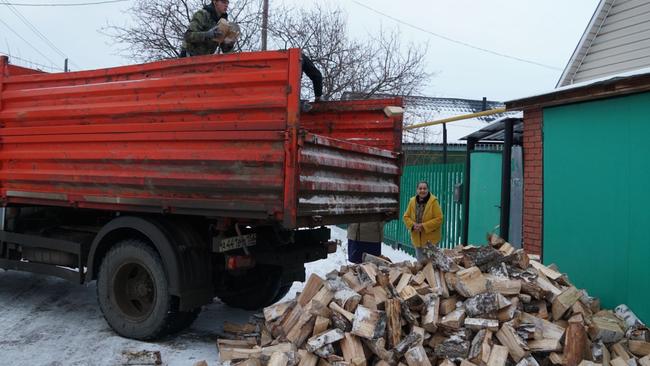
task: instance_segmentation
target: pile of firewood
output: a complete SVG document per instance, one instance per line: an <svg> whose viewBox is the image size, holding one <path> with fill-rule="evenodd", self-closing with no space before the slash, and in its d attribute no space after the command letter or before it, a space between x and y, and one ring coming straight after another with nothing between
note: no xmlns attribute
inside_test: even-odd
<svg viewBox="0 0 650 366"><path fill-rule="evenodd" d="M267 307L257 320L246 325L226 324L223 329L232 336L217 341L221 360L238 365L310 365L383 365L502 366L506 365L533 366L561 365L566 366L650 366L650 331L632 314L624 319L611 311L601 310L599 301L573 286L567 277L552 266L547 267L497 237L492 237L490 245L483 247L466 246L448 250L435 249L430 260L423 263L390 263L387 259L365 255L363 264L344 266L322 278L311 274L303 290L296 299Z"/></svg>

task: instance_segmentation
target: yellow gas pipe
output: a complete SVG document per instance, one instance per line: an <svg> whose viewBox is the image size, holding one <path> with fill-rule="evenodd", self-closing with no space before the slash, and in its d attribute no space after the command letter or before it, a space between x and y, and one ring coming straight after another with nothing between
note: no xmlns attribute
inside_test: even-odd
<svg viewBox="0 0 650 366"><path fill-rule="evenodd" d="M405 130L411 130L419 128L441 124L446 123L458 121L472 118L492 115L506 112L506 108L498 108L495 109L469 114L452 117L435 121L428 122L409 126L402 128Z"/></svg>

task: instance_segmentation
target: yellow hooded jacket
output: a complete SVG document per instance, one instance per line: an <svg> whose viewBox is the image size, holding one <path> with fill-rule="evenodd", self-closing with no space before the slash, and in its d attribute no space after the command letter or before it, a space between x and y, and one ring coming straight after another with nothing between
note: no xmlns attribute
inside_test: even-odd
<svg viewBox="0 0 650 366"><path fill-rule="evenodd" d="M437 198L432 194L426 205L423 213L422 222L424 230L420 232L413 231L412 228L416 222L416 197L412 197L409 202L406 212L404 213L403 220L407 228L410 232L413 245L418 248L424 247L427 242L437 245L441 239L441 231L443 219L443 215Z"/></svg>

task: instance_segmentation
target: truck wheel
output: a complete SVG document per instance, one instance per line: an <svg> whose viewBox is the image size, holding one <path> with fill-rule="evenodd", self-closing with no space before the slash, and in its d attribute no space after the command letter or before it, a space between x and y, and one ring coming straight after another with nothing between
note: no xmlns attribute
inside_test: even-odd
<svg viewBox="0 0 650 366"><path fill-rule="evenodd" d="M248 310L256 310L267 306L273 304L282 287L281 281L282 271L279 267L259 266L251 270L245 276L234 277L229 279L230 287L229 291L217 295L224 303L232 307Z"/></svg>
<svg viewBox="0 0 650 366"><path fill-rule="evenodd" d="M163 263L158 253L142 241L130 239L118 243L108 252L100 267L97 283L97 296L100 307L106 320L113 330L122 336L140 340L149 340L160 337L169 330L173 319L173 315L176 311L173 299L168 290L168 282Z"/></svg>

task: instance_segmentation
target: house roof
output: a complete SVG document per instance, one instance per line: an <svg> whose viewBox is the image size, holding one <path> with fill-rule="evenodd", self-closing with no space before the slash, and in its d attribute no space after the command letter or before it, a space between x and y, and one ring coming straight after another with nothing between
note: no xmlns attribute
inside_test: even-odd
<svg viewBox="0 0 650 366"><path fill-rule="evenodd" d="M418 96L403 96L405 113L404 117L405 125L409 125L448 118L462 115L475 113L490 109L501 108L505 106L502 102L485 100L477 100L457 98L449 98ZM502 114L478 117L446 124L447 128L447 144L465 144L462 137L482 128L500 117L507 116L510 112ZM442 125L436 125L404 132L403 143L423 143L430 144L443 142ZM345 93L342 99L363 99L365 95L358 93ZM372 96L372 98L391 98L395 95L382 94Z"/></svg>
<svg viewBox="0 0 650 366"><path fill-rule="evenodd" d="M600 0L598 5L591 19L561 76L556 87L560 87L607 76L650 67L650 0Z"/></svg>
<svg viewBox="0 0 650 366"><path fill-rule="evenodd" d="M509 111L522 110L557 105L561 105L630 94L650 91L650 67L647 68L625 72L563 87L543 93L538 94L505 102L506 107Z"/></svg>
<svg viewBox="0 0 650 366"><path fill-rule="evenodd" d="M561 76L557 83L556 87L568 85L573 83L573 78L578 70L589 50L598 33L598 32L605 20L605 19L615 0L601 0L574 51Z"/></svg>

